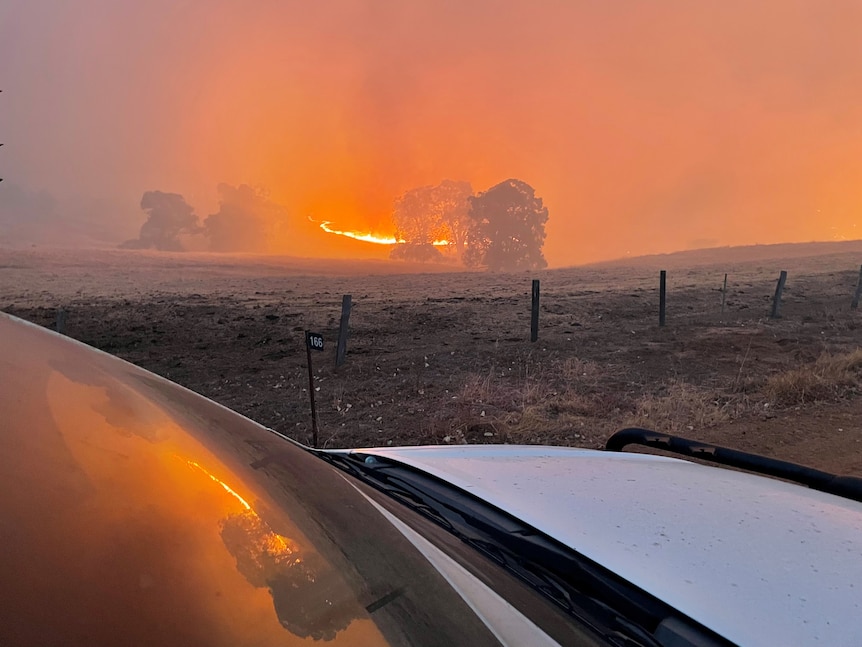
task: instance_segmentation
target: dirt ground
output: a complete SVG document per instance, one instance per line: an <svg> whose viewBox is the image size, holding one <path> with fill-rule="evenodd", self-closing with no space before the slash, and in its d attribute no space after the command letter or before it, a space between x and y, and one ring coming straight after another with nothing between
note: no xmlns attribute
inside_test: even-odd
<svg viewBox="0 0 862 647"><path fill-rule="evenodd" d="M173 380L302 442L311 442L305 329L323 333L327 348L312 356L322 444L330 448L396 444L514 442L600 447L615 429L634 424L802 463L833 472L862 476L862 351L862 312L850 308L862 258L862 242L713 250L526 274L466 274L449 268L370 262L328 262L281 258L0 248L0 310L54 328L58 309L66 310L66 334ZM353 295L347 362L336 370L334 356L343 293ZM530 343L530 290L533 277L542 280L539 342ZM768 318L779 270L789 271L780 319ZM658 270L668 271L667 325L658 327ZM725 272L729 283L723 312L721 289Z"/></svg>

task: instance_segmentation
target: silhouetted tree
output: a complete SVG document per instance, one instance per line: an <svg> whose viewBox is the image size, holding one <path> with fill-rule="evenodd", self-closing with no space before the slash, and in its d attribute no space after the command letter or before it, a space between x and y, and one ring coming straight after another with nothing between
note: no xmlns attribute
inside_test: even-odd
<svg viewBox="0 0 862 647"><path fill-rule="evenodd" d="M138 238L121 243L121 248L134 249L154 249L162 251L181 251L183 247L179 239L180 234L193 234L200 231L197 217L192 206L188 205L182 195L157 191L148 191L143 194L140 205L147 215L147 219L142 226Z"/></svg>
<svg viewBox="0 0 862 647"><path fill-rule="evenodd" d="M287 214L283 207L271 201L267 192L263 189L243 184L236 187L220 182L218 189L220 199L218 212L208 216L204 222L205 232L210 241L210 248L214 251L240 251L255 252L268 251L273 243L273 238L278 235L286 224Z"/></svg>
<svg viewBox="0 0 862 647"><path fill-rule="evenodd" d="M421 187L408 191L395 201L393 216L396 229L396 237L411 247L396 246L391 253L392 258L408 258L414 260L430 260L443 258L441 253L433 254L425 247L436 241L446 240L450 242L448 249L459 255L463 249L468 224L468 199L473 192L469 183L446 180L437 185Z"/></svg>
<svg viewBox="0 0 862 647"><path fill-rule="evenodd" d="M477 267L495 271L507 271L525 269L539 269L548 266L541 251L545 238L545 224L548 218L548 211L531 186L521 180L509 179L470 199L470 227L467 238L467 246L463 256L464 263L470 267Z"/></svg>

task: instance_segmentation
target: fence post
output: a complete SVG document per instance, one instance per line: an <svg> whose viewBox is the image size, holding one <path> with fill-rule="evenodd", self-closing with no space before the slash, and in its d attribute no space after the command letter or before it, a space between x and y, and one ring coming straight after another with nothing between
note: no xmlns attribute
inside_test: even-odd
<svg viewBox="0 0 862 647"><path fill-rule="evenodd" d="M728 275L726 272L724 275L724 279L722 291L721 308L721 312L724 313L726 304L727 284Z"/></svg>
<svg viewBox="0 0 862 647"><path fill-rule="evenodd" d="M539 299L540 295L540 281L537 279L532 279L532 298L531 321L531 342L536 342L538 338Z"/></svg>
<svg viewBox="0 0 862 647"><path fill-rule="evenodd" d="M67 313L64 309L59 309L56 314L56 331L60 334L65 334L65 328Z"/></svg>
<svg viewBox="0 0 862 647"><path fill-rule="evenodd" d="M345 360L350 312L352 307L352 296L348 294L343 296L339 332L336 350L336 367L341 366Z"/></svg>
<svg viewBox="0 0 862 647"><path fill-rule="evenodd" d="M666 277L667 275L666 270L660 270L660 279L659 310L659 326L661 327L665 326L666 318Z"/></svg>
<svg viewBox="0 0 862 647"><path fill-rule="evenodd" d="M787 271L782 270L778 279L772 306L771 317L773 319L781 317L780 310L782 293L783 291L787 276Z"/></svg>
<svg viewBox="0 0 862 647"><path fill-rule="evenodd" d="M851 303L851 309L857 309L859 304L860 298L862 298L862 266L860 266L860 271L859 276L856 287L855 293Z"/></svg>

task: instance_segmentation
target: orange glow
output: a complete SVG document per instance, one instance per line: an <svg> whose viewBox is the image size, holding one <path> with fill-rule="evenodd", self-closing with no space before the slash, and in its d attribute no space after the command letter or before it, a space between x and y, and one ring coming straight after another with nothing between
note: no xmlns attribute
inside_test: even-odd
<svg viewBox="0 0 862 647"><path fill-rule="evenodd" d="M39 428L51 433L22 444L24 456L37 457L20 491L57 513L50 516L52 532L31 537L46 544L23 554L36 582L43 582L50 599L62 600L63 616L74 624L98 607L108 621L84 626L80 642L109 643L116 640L117 627L137 628L135 635L152 636L154 644L163 644L176 627L190 627L192 642L213 644L310 645L287 624L265 574L275 572L330 593L331 608L306 609L302 613L328 623L338 605L357 611L347 624L328 645L388 645L347 584L277 503L267 506L266 521L249 504L257 500L255 487L205 448L188 429L183 427L132 380L125 382L96 356L92 368L99 376L93 379L63 372L74 364L62 362L48 369L53 344L17 343L10 361L28 367L27 379L38 379L45 389L40 398L24 399L13 413L26 421L42 416L50 422ZM79 584L107 563L117 565L100 579L113 584L81 599ZM40 506L32 506L33 514L18 514L24 534L45 524L35 521ZM33 617L44 616L44 599L33 597ZM27 429L13 417L11 429Z"/></svg>
<svg viewBox="0 0 862 647"><path fill-rule="evenodd" d="M19 35L0 42L0 56L18 62L5 82L18 89L3 115L17 127L4 134L8 148L22 152L3 170L35 196L43 188L57 199L56 229L62 228L66 195L99 196L99 210L86 201L76 210L133 237L144 221L137 203L145 190L180 192L202 218L218 211L217 183L264 185L292 217L262 251L299 255L384 257L395 236L389 217L395 199L408 190L449 179L469 181L476 192L512 177L531 183L550 211L544 252L551 266L705 246L820 240L860 236L853 227L862 209L862 49L857 45L862 3L763 1L756 3L701 2L633 3L546 2L369 2L303 3L287 0L276 3L185 3L168 15L151 3L100 3L98 15L69 2L45 14L38 3L21 3L14 13ZM337 226L309 225L303 214L335 214ZM8 212L25 223L25 210L7 190Z"/></svg>

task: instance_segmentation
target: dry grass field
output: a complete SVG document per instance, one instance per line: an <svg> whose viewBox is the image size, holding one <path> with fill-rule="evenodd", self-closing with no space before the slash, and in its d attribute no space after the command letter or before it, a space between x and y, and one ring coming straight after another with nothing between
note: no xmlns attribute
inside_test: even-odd
<svg viewBox="0 0 862 647"><path fill-rule="evenodd" d="M615 429L635 424L862 477L862 312L849 309L862 261L862 242L709 250L528 274L466 274L444 267L399 265L386 262L328 262L285 258L0 248L0 310L54 328L57 309L67 310L66 333L188 387L302 442L311 441L304 329L323 333L328 347L313 357L322 442L327 447L433 443L546 443L598 448ZM342 294L353 295L347 362L336 370L334 356ZM531 278L541 278L540 341L529 343ZM778 273L789 273L780 320L768 318ZM668 270L667 326L658 327L658 270ZM721 311L723 274L729 273L726 309Z"/></svg>

